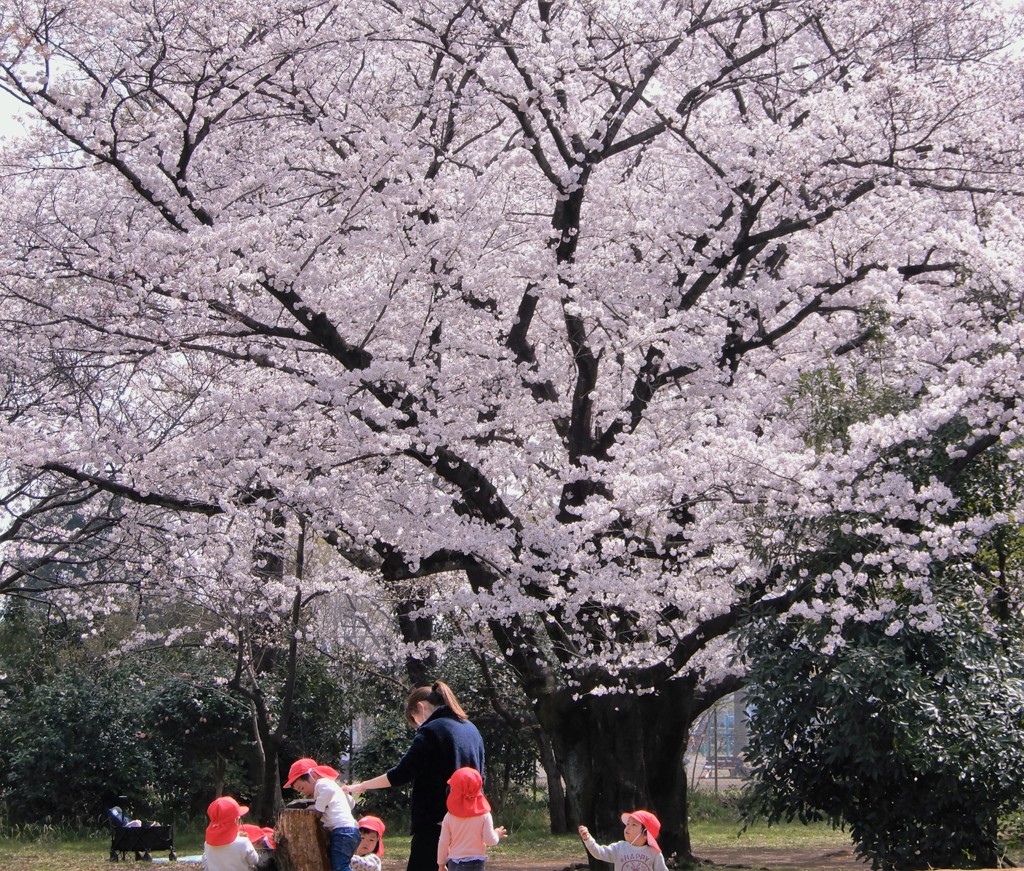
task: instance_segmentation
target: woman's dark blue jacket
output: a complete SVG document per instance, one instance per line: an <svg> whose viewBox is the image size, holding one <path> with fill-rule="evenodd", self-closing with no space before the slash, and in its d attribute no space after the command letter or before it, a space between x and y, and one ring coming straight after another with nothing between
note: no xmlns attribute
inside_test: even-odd
<svg viewBox="0 0 1024 871"><path fill-rule="evenodd" d="M447 781L458 768L469 766L484 774L484 745L480 733L471 722L460 720L448 706L441 706L419 727L407 752L395 766L387 771L387 777L393 787L413 783L410 803L412 832L439 825L446 813Z"/></svg>

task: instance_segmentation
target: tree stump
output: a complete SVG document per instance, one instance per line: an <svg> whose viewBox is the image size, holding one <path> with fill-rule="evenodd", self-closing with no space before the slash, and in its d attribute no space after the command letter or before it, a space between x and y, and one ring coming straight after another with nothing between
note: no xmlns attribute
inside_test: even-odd
<svg viewBox="0 0 1024 871"><path fill-rule="evenodd" d="M275 858L278 871L330 871L326 833L319 821L319 815L315 810L300 808L285 808L279 816L275 828Z"/></svg>

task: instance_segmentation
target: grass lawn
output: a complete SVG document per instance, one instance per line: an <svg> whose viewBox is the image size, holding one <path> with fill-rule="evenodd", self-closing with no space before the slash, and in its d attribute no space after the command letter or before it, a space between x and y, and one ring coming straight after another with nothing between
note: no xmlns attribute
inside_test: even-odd
<svg viewBox="0 0 1024 871"><path fill-rule="evenodd" d="M116 868L133 869L168 867L166 863L140 864L130 861L124 865L109 862L109 835L99 831L94 837L70 838L44 834L37 838L0 839L0 870L5 871L112 871ZM740 846L750 849L761 846L805 848L811 846L838 848L850 846L848 837L825 826L803 826L796 824L754 828L738 835L736 822L694 821L690 829L694 850ZM548 865L553 869L586 861L586 853L576 835L554 836L533 827L517 829L513 825L510 837L489 853L496 866L519 862ZM180 856L194 855L202 852L202 833L185 831L175 837L176 852ZM388 865L404 861L408 854L408 837L389 833L386 840ZM155 853L155 859L166 859L166 853ZM186 868L200 866L182 865Z"/></svg>
<svg viewBox="0 0 1024 871"><path fill-rule="evenodd" d="M751 853L763 848L777 856L783 856L791 849L790 859L802 862L803 855L821 855L852 849L848 835L824 824L804 825L795 823L772 826L756 825L741 832L734 809L727 802L720 804L715 799L693 803L690 830L693 851L698 856L712 855L717 864L728 864L728 851ZM110 837L107 831L98 829L89 835L71 835L67 830L45 827L27 827L6 838L0 837L0 871L113 871L122 867L124 871L174 867L167 864L167 852L153 854L158 861L151 865L130 861L126 864L109 862ZM516 818L512 814L505 820L511 836L488 853L494 871L514 871L518 869L546 871L586 862L586 853L576 834L553 836L549 834L543 821L532 815ZM202 854L203 828L198 825L179 825L175 829L175 844L178 857ZM408 835L389 832L386 838L387 849L385 871L403 871L409 848ZM1021 862L1020 843L1013 843L1010 857ZM806 869L789 863L785 871L821 871L813 866ZM772 866L758 862L756 868L771 871ZM199 869L199 865L181 864L182 869Z"/></svg>
<svg viewBox="0 0 1024 871"><path fill-rule="evenodd" d="M691 825L691 844L694 852L699 854L701 848L724 848L740 845L751 848L763 846L768 847L799 847L820 846L832 848L848 847L851 843L848 833L833 829L825 824L802 825L798 823L774 825L756 825L740 833L735 823L714 822L710 823L695 823Z"/></svg>

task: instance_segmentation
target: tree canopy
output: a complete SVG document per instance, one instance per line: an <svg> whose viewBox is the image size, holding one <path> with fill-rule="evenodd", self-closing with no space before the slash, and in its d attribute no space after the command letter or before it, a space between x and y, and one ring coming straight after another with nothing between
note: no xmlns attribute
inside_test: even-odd
<svg viewBox="0 0 1024 871"><path fill-rule="evenodd" d="M1019 518L1020 503L951 517L956 478L994 446L1020 452L1022 103L1017 24L997 3L782 0L623 3L478 0L321 2L18 2L2 14L0 84L39 119L32 134L3 153L0 258L4 547L0 592L66 591L70 608L87 585L120 580L171 593L188 585L238 598L254 580L281 603L340 582L403 613L409 642L431 643L430 615L457 612L466 633L489 632L551 735L572 819L611 832L623 806L650 805L666 820L665 849L688 854L683 756L689 722L742 679L729 636L751 614L800 613L926 630L941 619L929 590L934 564L971 558L979 534ZM817 442L809 440L807 377L828 365L841 381L899 398ZM293 555L300 533L330 544L338 560L314 578ZM903 462L940 429L944 445L927 469Z"/></svg>

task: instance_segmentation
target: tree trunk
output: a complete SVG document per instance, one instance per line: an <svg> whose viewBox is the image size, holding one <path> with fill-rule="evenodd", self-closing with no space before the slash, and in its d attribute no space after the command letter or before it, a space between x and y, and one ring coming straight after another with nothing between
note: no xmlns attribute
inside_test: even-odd
<svg viewBox="0 0 1024 871"><path fill-rule="evenodd" d="M262 784L259 796L258 807L253 808L260 825L267 825L273 820L283 807L283 802L279 770L280 766L280 754L275 740L272 747L267 750L263 768Z"/></svg>
<svg viewBox="0 0 1024 871"><path fill-rule="evenodd" d="M324 829L319 820L319 814L309 809L284 809L276 820L275 832L276 840L275 861L280 871L329 871L330 867L329 853Z"/></svg>
<svg viewBox="0 0 1024 871"><path fill-rule="evenodd" d="M546 775L548 790L548 804L550 823L551 834L567 834L570 830L567 812L566 796L560 770L550 741L542 729L537 729L537 737L541 763Z"/></svg>
<svg viewBox="0 0 1024 871"><path fill-rule="evenodd" d="M213 758L212 762L213 766L214 792L214 796L219 798L224 795L224 790L227 766L227 761L220 753L216 753Z"/></svg>
<svg viewBox="0 0 1024 871"><path fill-rule="evenodd" d="M424 598L418 593L410 592L399 601L396 610L398 626L404 641L411 644L422 645L433 640L433 617L420 613L426 604ZM437 662L436 652L432 648L424 654L417 652L409 654L406 658L406 667L411 687L430 685L434 679Z"/></svg>
<svg viewBox="0 0 1024 871"><path fill-rule="evenodd" d="M665 685L658 693L644 694L627 693L584 697L573 701L571 691L561 690L537 702L537 715L552 742L565 783L570 828L585 824L601 844L623 839L622 813L643 808L654 812L663 825L658 841L666 857L692 858L687 818L687 781L684 758L690 726L693 719L693 695L689 685L682 681Z"/></svg>

